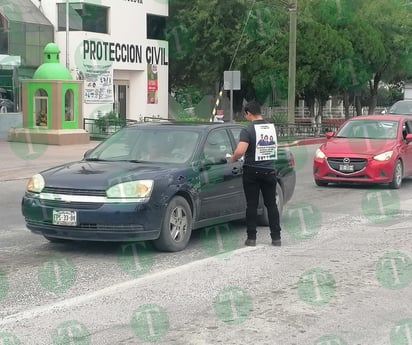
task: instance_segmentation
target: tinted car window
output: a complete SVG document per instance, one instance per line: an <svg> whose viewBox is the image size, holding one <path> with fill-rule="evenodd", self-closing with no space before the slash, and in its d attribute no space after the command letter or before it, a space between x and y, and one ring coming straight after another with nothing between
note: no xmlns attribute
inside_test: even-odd
<svg viewBox="0 0 412 345"><path fill-rule="evenodd" d="M203 153L206 160L212 163L224 163L226 162L225 158L227 154L233 155L233 151L229 135L225 129L221 129L219 130L215 130L210 133L207 138L205 143Z"/></svg>
<svg viewBox="0 0 412 345"><path fill-rule="evenodd" d="M191 158L197 145L199 138L198 132L164 126L141 126L138 128L124 128L113 135L95 150L88 155L87 159L118 160L127 160L162 163L185 163Z"/></svg>
<svg viewBox="0 0 412 345"><path fill-rule="evenodd" d="M385 139L392 139L396 138L398 126L398 122L394 121L379 121L370 120L366 121L348 121L337 133L336 137L353 138Z"/></svg>

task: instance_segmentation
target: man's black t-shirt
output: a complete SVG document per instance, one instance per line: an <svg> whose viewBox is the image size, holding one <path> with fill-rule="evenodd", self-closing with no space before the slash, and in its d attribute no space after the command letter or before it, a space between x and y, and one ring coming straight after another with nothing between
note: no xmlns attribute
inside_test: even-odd
<svg viewBox="0 0 412 345"><path fill-rule="evenodd" d="M239 141L241 141L249 143L248 149L246 151L244 157L244 166L247 167L270 169L274 170L274 160L263 160L257 161L255 160L256 146L256 133L254 125L257 124L267 124L268 122L262 119L263 120L258 120L254 121L241 131Z"/></svg>

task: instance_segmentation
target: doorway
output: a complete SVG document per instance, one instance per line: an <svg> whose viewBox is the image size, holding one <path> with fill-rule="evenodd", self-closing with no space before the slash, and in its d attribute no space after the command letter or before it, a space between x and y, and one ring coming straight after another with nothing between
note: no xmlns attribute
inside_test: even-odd
<svg viewBox="0 0 412 345"><path fill-rule="evenodd" d="M116 114L117 113L118 115L120 120L125 121L128 117L127 106L129 86L129 81L125 80L114 80L113 88L114 100L113 108Z"/></svg>

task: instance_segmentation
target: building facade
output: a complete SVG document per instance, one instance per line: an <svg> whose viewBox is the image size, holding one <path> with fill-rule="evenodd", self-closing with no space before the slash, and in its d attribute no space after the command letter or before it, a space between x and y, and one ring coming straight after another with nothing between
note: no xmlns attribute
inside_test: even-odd
<svg viewBox="0 0 412 345"><path fill-rule="evenodd" d="M68 68L74 80L84 80L84 92L83 117L92 119L113 112L121 119L139 120L146 116L168 117L168 46L165 36L166 21L168 14L168 0L12 0L0 0L0 55L19 61L19 66L8 69L8 73L0 74L0 84L7 92L6 96L15 103L15 111L21 111L19 95L18 81L31 77L38 66L42 64L44 47L51 42L56 43L60 49L60 62Z"/></svg>

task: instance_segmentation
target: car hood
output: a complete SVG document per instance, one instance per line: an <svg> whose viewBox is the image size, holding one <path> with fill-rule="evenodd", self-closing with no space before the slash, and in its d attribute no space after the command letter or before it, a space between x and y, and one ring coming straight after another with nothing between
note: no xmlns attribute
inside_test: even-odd
<svg viewBox="0 0 412 345"><path fill-rule="evenodd" d="M64 164L41 172L47 187L70 188L79 189L100 190L104 190L117 183L141 179L156 179L172 173L176 168L168 165L148 164L127 162L91 161L81 161Z"/></svg>
<svg viewBox="0 0 412 345"><path fill-rule="evenodd" d="M351 157L351 156L366 157L382 153L393 149L396 143L396 140L380 139L363 139L343 138L339 138L333 137L329 139L321 146L321 150L328 156L341 156L343 155Z"/></svg>

